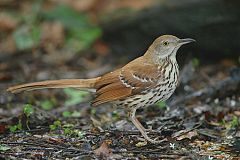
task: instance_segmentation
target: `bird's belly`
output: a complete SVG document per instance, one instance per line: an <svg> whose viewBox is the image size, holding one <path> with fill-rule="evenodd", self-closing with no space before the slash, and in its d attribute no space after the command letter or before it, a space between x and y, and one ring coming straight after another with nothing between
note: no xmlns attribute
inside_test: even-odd
<svg viewBox="0 0 240 160"><path fill-rule="evenodd" d="M144 92L144 93L131 96L132 97L127 97L127 98L116 101L115 102L116 105L120 107L134 108L138 108L146 106L152 105L159 101L164 101L168 99L173 93L176 87L174 86L171 87L165 86L157 88L157 87Z"/></svg>

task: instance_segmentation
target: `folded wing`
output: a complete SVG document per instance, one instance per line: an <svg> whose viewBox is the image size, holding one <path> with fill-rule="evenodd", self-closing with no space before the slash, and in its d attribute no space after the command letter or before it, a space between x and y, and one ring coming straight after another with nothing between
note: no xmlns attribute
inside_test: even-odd
<svg viewBox="0 0 240 160"><path fill-rule="evenodd" d="M96 97L92 104L94 106L104 103L118 100L123 99L130 96L138 94L142 94L143 92L156 86L157 81L162 78L160 71L156 65L145 62L143 58L141 57L131 62L122 68L110 73L106 74L99 79L94 88L97 88Z"/></svg>

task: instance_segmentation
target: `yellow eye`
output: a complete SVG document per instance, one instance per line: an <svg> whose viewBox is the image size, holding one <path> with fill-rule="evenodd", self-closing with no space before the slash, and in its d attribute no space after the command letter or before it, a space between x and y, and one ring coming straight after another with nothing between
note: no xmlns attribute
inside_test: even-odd
<svg viewBox="0 0 240 160"><path fill-rule="evenodd" d="M164 41L163 44L165 46L169 45L169 42L168 41Z"/></svg>

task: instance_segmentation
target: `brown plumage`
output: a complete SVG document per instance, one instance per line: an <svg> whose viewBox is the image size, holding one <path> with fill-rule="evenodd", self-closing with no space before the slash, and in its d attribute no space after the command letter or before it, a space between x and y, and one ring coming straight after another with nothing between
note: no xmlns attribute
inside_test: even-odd
<svg viewBox="0 0 240 160"><path fill-rule="evenodd" d="M13 93L19 93L19 92L35 90L39 89L50 88L83 88L90 89L94 87L95 83L101 77L96 77L98 78L86 79L71 79L53 80L49 80L40 82L36 82L19 85L11 87L10 87L6 90Z"/></svg>
<svg viewBox="0 0 240 160"><path fill-rule="evenodd" d="M144 55L130 62L123 67L100 77L89 79L72 79L54 80L24 84L11 87L6 90L13 93L18 93L23 91L27 91L46 88L73 88L93 90L97 93L92 103L93 107L101 104L110 102L120 106L124 106L130 113L130 118L133 123L143 135L145 139L153 143L161 142L150 139L147 135L145 129L136 118L135 115L136 110L140 107L151 105L155 103L159 100L165 100L169 98L176 88L178 81L178 67L176 59L176 53L181 45L194 41L193 39L180 39L174 36L169 35L165 35L156 39Z"/></svg>

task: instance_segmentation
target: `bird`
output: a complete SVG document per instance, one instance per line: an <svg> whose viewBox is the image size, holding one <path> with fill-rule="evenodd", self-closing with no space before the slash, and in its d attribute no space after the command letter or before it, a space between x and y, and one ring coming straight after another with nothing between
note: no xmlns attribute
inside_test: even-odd
<svg viewBox="0 0 240 160"><path fill-rule="evenodd" d="M162 140L151 139L148 135L148 130L143 127L136 117L136 111L141 107L146 107L154 104L159 101L165 101L174 93L179 81L179 67L176 58L177 50L183 45L195 41L194 39L190 38L181 39L172 35L162 35L155 39L145 53L141 56L131 61L121 68L115 70L98 77L87 79L71 79L49 80L18 85L10 87L6 90L12 93L16 93L40 89L51 88L73 88L92 91L96 94L91 104L93 106L97 106L106 103L111 103L126 110L128 112L128 116L130 120L140 132L144 139L151 143L160 143Z"/></svg>

